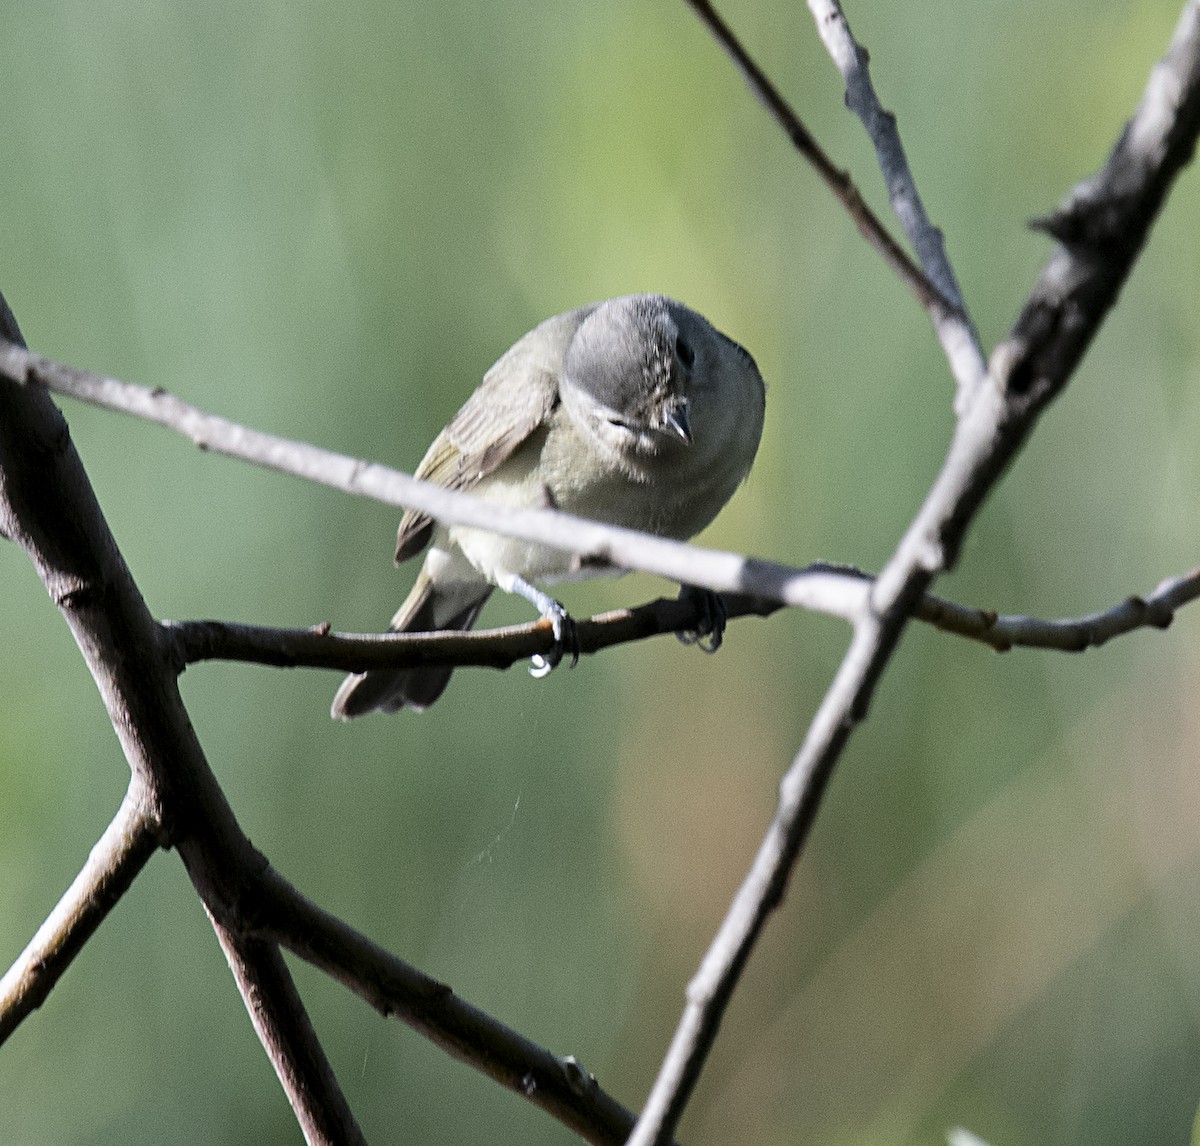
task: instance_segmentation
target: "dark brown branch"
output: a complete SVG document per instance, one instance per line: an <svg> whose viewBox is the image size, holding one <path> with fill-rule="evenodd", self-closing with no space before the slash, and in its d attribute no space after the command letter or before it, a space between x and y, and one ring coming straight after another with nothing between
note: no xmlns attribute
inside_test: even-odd
<svg viewBox="0 0 1200 1146"><path fill-rule="evenodd" d="M281 666L302 665L350 670L431 662L506 667L548 647L542 623L456 637L346 637L210 622L193 622L172 627L187 662L219 656ZM0 1043L41 1003L157 846L157 825L146 816L132 791L69 891L0 984ZM1164 582L1146 598L1132 597L1111 609L1080 619L1041 621L1026 617L1001 617L987 611L967 608L930 596L922 600L917 616L940 628L1006 650L1016 645L1079 651L1141 626L1168 627L1175 609L1200 595L1199 570ZM622 610L580 623L580 642L584 653L625 641L678 630L694 620L690 603L662 598L635 610ZM779 606L744 598L727 600L729 616L768 615ZM396 661L397 644L409 646L414 655ZM397 962L376 948L369 948L374 959ZM471 1015L480 1015L470 1005L454 1000ZM392 1010L401 1010L404 1002L393 997ZM527 648L513 638L534 638ZM868 577L845 568L845 576Z"/></svg>
<svg viewBox="0 0 1200 1146"><path fill-rule="evenodd" d="M219 920L233 913L247 876L265 864L240 829L199 745L177 689L176 669L102 515L62 416L42 389L14 385L0 377L0 531L26 552L73 634L99 690L132 772L132 785L146 819L162 827L160 841L176 847L207 910ZM305 1125L321 1126L325 1111L338 1111L345 1103L330 1074L310 1080L323 1085L289 1090L289 1099L309 1104L300 1116ZM293 1030L307 1021L295 995L259 1010L264 1022L274 1022L289 1007L297 1008L270 1038L285 1043ZM0 309L0 333L10 339L21 337L6 306ZM247 998L252 1013L258 1004Z"/></svg>
<svg viewBox="0 0 1200 1146"><path fill-rule="evenodd" d="M0 982L0 1045L43 1002L89 939L130 886L160 844L159 825L147 809L140 786L131 784L117 813L89 855L88 859L62 898Z"/></svg>
<svg viewBox="0 0 1200 1146"><path fill-rule="evenodd" d="M555 642L548 620L487 630L428 634L337 634L324 625L298 630L203 620L164 623L167 639L174 644L179 666L212 659L231 660L281 667L326 668L349 672L439 664L506 669L537 654L549 653ZM698 620L694 603L676 598L660 598L635 608L616 610L575 622L580 653L589 655L611 646L690 629ZM728 617L768 616L784 606L766 599L732 594L724 596Z"/></svg>
<svg viewBox="0 0 1200 1146"><path fill-rule="evenodd" d="M246 906L249 913L242 921L243 928L279 943L341 982L383 1015L397 1017L447 1051L549 1113L587 1141L602 1146L616 1146L626 1140L635 1122L632 1114L603 1091L594 1078L573 1057L557 1057L458 997L451 988L403 962L305 898L273 870L265 870Z"/></svg>
<svg viewBox="0 0 1200 1146"><path fill-rule="evenodd" d="M210 915L216 933L256 1031L282 1085L309 1146L365 1146L365 1140L340 1089L279 950L275 943L235 935Z"/></svg>

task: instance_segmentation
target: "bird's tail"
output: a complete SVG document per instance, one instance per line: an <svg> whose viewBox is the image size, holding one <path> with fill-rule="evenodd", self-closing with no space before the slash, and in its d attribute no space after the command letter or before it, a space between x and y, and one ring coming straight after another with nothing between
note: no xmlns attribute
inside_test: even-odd
<svg viewBox="0 0 1200 1146"><path fill-rule="evenodd" d="M381 669L348 676L337 691L331 709L333 718L347 720L374 711L392 713L406 707L421 711L436 701L446 687L453 671L453 667L433 665L402 669ZM390 630L397 632L432 632L442 630L470 630L493 589L484 582L454 582L436 585L423 568L408 596L391 621Z"/></svg>

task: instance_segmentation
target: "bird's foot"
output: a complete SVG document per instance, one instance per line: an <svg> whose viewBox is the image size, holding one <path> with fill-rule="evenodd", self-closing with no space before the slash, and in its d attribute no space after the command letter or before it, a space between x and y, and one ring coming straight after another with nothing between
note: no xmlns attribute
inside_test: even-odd
<svg viewBox="0 0 1200 1146"><path fill-rule="evenodd" d="M555 646L545 654L534 654L530 668L530 675L537 679L547 676L563 659L565 655L570 654L572 669L579 661L580 649L575 622L559 602L551 600L554 609L543 611L543 618L551 622L555 639Z"/></svg>
<svg viewBox="0 0 1200 1146"><path fill-rule="evenodd" d="M517 575L510 574L498 579L499 586L506 591L522 596L538 609L543 619L550 621L556 644L545 654L534 654L529 672L536 679L542 679L561 663L565 655L570 654L572 668L579 662L580 648L575 623L561 604Z"/></svg>
<svg viewBox="0 0 1200 1146"><path fill-rule="evenodd" d="M715 653L721 646L728 616L724 601L720 594L707 589L681 584L679 599L692 602L697 609L697 620L694 628L678 631L675 635L685 645L696 645L706 653Z"/></svg>

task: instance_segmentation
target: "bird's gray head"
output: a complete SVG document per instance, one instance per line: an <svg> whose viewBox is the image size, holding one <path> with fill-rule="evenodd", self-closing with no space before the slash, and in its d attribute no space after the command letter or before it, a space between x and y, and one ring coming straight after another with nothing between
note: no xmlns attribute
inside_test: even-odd
<svg viewBox="0 0 1200 1146"><path fill-rule="evenodd" d="M697 354L707 350L701 345L712 333L702 319L681 305L659 295L634 295L602 302L584 319L567 349L563 365L563 397L574 417L586 416L602 434L615 436L614 443L643 452L659 452L671 439L679 446L690 444L689 395L692 374L697 366Z"/></svg>

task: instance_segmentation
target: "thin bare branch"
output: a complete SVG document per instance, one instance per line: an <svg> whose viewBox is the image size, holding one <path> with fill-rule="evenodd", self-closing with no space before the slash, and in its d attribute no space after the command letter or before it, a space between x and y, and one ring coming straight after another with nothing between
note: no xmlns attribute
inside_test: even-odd
<svg viewBox="0 0 1200 1146"><path fill-rule="evenodd" d="M944 466L916 517L872 588L872 613L856 625L850 648L810 727L803 746L783 780L777 812L747 876L688 990L684 1013L628 1146L664 1143L672 1135L709 1052L728 1001L768 916L780 904L791 872L808 837L829 778L856 723L865 717L875 685L895 650L907 618L936 575L952 564L975 513L1033 428L1041 411L1062 390L1118 294L1175 177L1192 156L1200 126L1200 0L1189 0L1167 54L1155 68L1142 101L1103 171L1076 190L1049 226L1068 241L1053 253L1008 340L991 356L988 380L974 393L956 426Z"/></svg>
<svg viewBox="0 0 1200 1146"><path fill-rule="evenodd" d="M130 886L160 844L160 825L148 809L140 785L135 781L130 784L121 805L76 878L19 957L0 981L0 1045L18 1027L22 1020L42 1004L77 955Z"/></svg>
<svg viewBox="0 0 1200 1146"><path fill-rule="evenodd" d="M395 1016L456 1057L539 1106L589 1142L602 1146L624 1144L634 1124L634 1116L602 1090L594 1077L571 1056L558 1057L458 997L451 988L408 965L305 898L272 869L265 870L257 884L256 893L245 906L254 913L244 921L257 934L277 942L347 986L385 1017Z"/></svg>
<svg viewBox="0 0 1200 1146"><path fill-rule="evenodd" d="M342 634L330 632L326 624L307 629L285 629L207 620L163 623L169 639L175 643L180 666L216 658L281 667L325 668L357 673L375 668L403 668L431 665L477 666L505 669L536 654L549 652L555 643L550 622L544 621L471 632L446 631L428 634ZM691 629L698 620L697 605L686 599L660 598L635 608L616 610L575 622L580 654L593 654L607 647ZM768 616L782 607L775 601L730 593L724 597L727 617Z"/></svg>
<svg viewBox="0 0 1200 1146"><path fill-rule="evenodd" d="M1177 609L1200 597L1200 568L1183 575L1164 580L1146 597L1132 596L1106 610L1077 618L1044 620L1021 615L998 615L988 611L961 606L927 594L919 604L916 616L942 630L985 643L999 651L1007 651L1018 646L1079 653L1102 645L1109 640L1144 627L1163 629L1170 627Z"/></svg>
<svg viewBox="0 0 1200 1146"><path fill-rule="evenodd" d="M930 222L920 197L896 125L895 116L881 107L869 74L869 54L855 40L838 0L807 0L821 38L845 82L847 106L858 116L873 143L892 207L915 250L925 274L954 309L944 312L932 312L934 327L955 378L959 394L957 409L963 410L967 399L985 376L986 364L979 337L967 312L954 270L945 252L942 232Z"/></svg>
<svg viewBox="0 0 1200 1146"><path fill-rule="evenodd" d="M576 553L583 565L638 570L718 592L743 593L852 620L865 604L862 592L840 579L827 577L819 565L804 569L690 545L545 509L513 509L420 480L402 472L297 441L266 434L204 412L163 391L104 377L38 356L21 347L0 341L0 376L23 385L31 382L91 404L142 418L190 437L200 448L296 476L348 493L396 506L415 507L444 522L476 526Z"/></svg>
<svg viewBox="0 0 1200 1146"><path fill-rule="evenodd" d="M1200 572L1199 568L1162 581L1146 596L1132 596L1104 610L1075 618L1041 619L1021 614L1000 614L992 610L962 605L929 593L923 595L916 604L911 617L945 632L979 642L1003 653L1019 647L1075 653L1099 647L1116 637L1144 628L1166 629L1170 626L1177 610L1200 598ZM864 582L875 582L871 574L852 566L842 565L824 565L824 572Z"/></svg>
<svg viewBox="0 0 1200 1146"><path fill-rule="evenodd" d="M787 135L797 150L813 167L826 185L847 210L860 232L915 295L928 312L939 334L943 323L959 312L961 301L942 293L895 240L866 203L847 172L837 167L819 145L791 106L753 59L730 28L708 0L685 0L742 72L749 86Z"/></svg>
<svg viewBox="0 0 1200 1146"><path fill-rule="evenodd" d="M276 944L233 934L212 915L209 916L257 1033L276 1072L309 1146L365 1146L365 1139L338 1084Z"/></svg>

